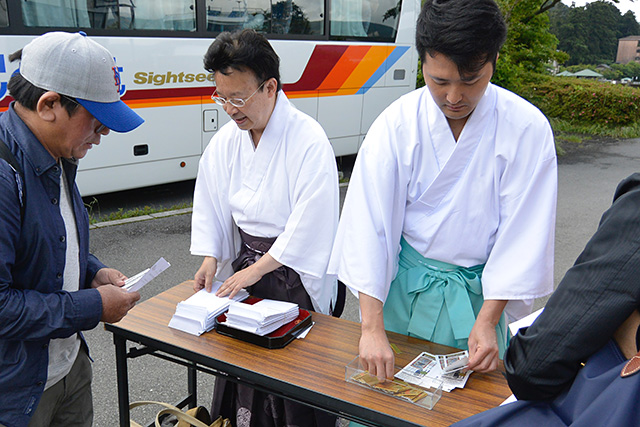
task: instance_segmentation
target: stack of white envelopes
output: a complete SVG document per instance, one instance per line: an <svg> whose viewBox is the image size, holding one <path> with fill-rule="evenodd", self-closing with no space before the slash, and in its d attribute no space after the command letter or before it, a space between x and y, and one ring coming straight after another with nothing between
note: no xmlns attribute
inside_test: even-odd
<svg viewBox="0 0 640 427"><path fill-rule="evenodd" d="M254 304L249 304L234 302L230 304L226 317L226 321L221 323L229 327L241 330L262 336L266 335L276 330L282 326L296 319L299 314L298 304L267 299L263 299Z"/></svg>
<svg viewBox="0 0 640 427"><path fill-rule="evenodd" d="M247 291L243 289L236 294L233 299L226 297L219 297L214 294L223 282L214 282L210 293L203 289L199 291L184 301L177 304L176 311L169 323L169 327L175 328L194 335L199 335L212 329L215 325L215 318L226 310L233 301L241 301L247 298L249 295Z"/></svg>

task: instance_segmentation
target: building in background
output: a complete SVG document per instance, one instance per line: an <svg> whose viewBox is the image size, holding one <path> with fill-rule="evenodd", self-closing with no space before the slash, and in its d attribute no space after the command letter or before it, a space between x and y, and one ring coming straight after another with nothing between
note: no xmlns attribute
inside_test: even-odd
<svg viewBox="0 0 640 427"><path fill-rule="evenodd" d="M618 48L616 58L616 63L625 64L634 61L640 63L640 36L629 36L619 39L618 44Z"/></svg>

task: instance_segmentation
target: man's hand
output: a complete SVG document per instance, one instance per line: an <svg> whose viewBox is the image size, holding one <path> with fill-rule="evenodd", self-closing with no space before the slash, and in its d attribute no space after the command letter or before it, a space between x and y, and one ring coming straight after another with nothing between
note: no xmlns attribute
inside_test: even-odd
<svg viewBox="0 0 640 427"><path fill-rule="evenodd" d="M91 286L93 288L97 288L101 286L111 284L120 287L124 285L127 277L119 271L115 269L111 268L102 268L97 272L92 281Z"/></svg>
<svg viewBox="0 0 640 427"><path fill-rule="evenodd" d="M363 329L359 344L359 354L363 368L373 375L377 376L379 380L391 379L394 375L394 355L387 338L385 331L367 332Z"/></svg>
<svg viewBox="0 0 640 427"><path fill-rule="evenodd" d="M362 318L362 333L359 345L359 354L363 368L373 375L376 375L380 381L394 377L394 361L395 357L388 341L384 327L383 310L383 304L380 300L360 292L359 299Z"/></svg>
<svg viewBox="0 0 640 427"><path fill-rule="evenodd" d="M493 371L498 368L499 352L495 326L487 322L480 322L476 321L473 327L468 340L469 352L469 358L468 369L482 373Z"/></svg>
<svg viewBox="0 0 640 427"><path fill-rule="evenodd" d="M197 292L205 288L207 292L211 292L212 286L213 281L215 280L215 276L217 268L217 259L213 257L206 256L203 261L201 266L196 273L194 277L194 291Z"/></svg>
<svg viewBox="0 0 640 427"><path fill-rule="evenodd" d="M498 368L499 354L499 350L495 328L499 321L503 311L508 301L504 300L485 300L472 329L468 340L469 354L469 360L468 369L482 373L493 371Z"/></svg>
<svg viewBox="0 0 640 427"><path fill-rule="evenodd" d="M137 292L128 292L120 287L109 284L104 284L97 287L102 299L102 314L101 321L109 323L114 323L119 321L127 314L130 309L134 307L136 302L140 299L140 294Z"/></svg>
<svg viewBox="0 0 640 427"><path fill-rule="evenodd" d="M229 296L229 298L233 298L239 291L256 283L263 277L257 270L256 263L244 269L239 271L233 275L222 284L216 293L216 295L222 297Z"/></svg>
<svg viewBox="0 0 640 427"><path fill-rule="evenodd" d="M248 267L237 272L225 281L224 282L216 293L217 296L222 297L229 296L229 298L233 298L241 289L248 287L256 283L265 275L273 271L282 266L282 264L277 261L268 253L266 253L256 262Z"/></svg>

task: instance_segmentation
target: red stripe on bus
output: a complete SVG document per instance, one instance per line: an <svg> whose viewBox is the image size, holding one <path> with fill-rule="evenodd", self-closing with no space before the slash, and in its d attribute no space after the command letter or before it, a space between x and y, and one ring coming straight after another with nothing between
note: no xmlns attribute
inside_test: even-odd
<svg viewBox="0 0 640 427"><path fill-rule="evenodd" d="M143 99L148 100L159 98L177 98L199 96L203 96L210 97L213 92L213 85L208 87L175 88L153 89L143 89L129 90L121 97L122 101Z"/></svg>
<svg viewBox="0 0 640 427"><path fill-rule="evenodd" d="M284 92L292 92L316 90L338 62L348 48L347 46L337 45L318 45L315 48L300 78L296 83L283 85Z"/></svg>

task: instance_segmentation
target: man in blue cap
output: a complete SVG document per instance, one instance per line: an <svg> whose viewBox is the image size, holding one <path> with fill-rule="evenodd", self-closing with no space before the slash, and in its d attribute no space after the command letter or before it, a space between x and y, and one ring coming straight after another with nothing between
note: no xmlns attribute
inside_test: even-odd
<svg viewBox="0 0 640 427"><path fill-rule="evenodd" d="M120 79L113 57L107 50L81 33L53 32L40 36L11 56L10 60L20 59L20 69L13 74L7 88L14 99L7 112L0 114L0 137L6 149L0 161L0 265L0 426L91 426L93 419L90 365L87 346L81 331L92 329L101 321L117 323L134 305L141 295L121 289L126 277L119 271L107 267L89 253L89 229L88 217L75 181L78 160L109 131L128 132L140 125L144 120L121 101L119 93Z"/></svg>

